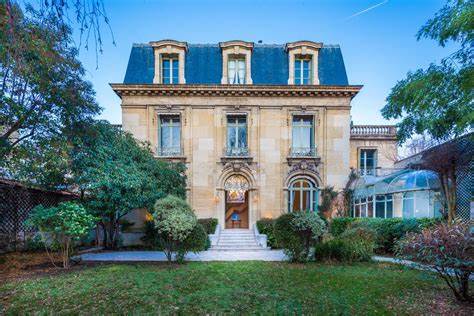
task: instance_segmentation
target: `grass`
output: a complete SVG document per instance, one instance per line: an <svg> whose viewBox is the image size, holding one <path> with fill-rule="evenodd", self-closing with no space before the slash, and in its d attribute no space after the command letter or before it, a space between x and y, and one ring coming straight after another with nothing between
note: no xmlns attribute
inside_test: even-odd
<svg viewBox="0 0 474 316"><path fill-rule="evenodd" d="M393 314L426 313L429 306L440 292L449 295L445 286L430 273L418 271L410 271L394 265L374 263L347 265L312 264L302 265L282 263L247 262L215 262L211 263L187 263L183 266L160 264L111 264L53 276L47 276L26 280L19 280L0 285L0 301L6 314L45 313L86 314L133 312L212 314L220 313L245 314L251 313L294 314Z"/></svg>

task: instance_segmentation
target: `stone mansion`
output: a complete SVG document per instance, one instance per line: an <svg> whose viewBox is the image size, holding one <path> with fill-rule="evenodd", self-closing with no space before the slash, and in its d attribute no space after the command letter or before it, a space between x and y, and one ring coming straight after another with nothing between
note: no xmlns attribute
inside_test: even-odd
<svg viewBox="0 0 474 316"><path fill-rule="evenodd" d="M133 46L123 83L110 85L121 99L123 129L132 133L138 140L150 142L158 159L183 162L187 168L187 199L199 218L218 218L221 228L251 228L259 218L274 218L283 213L304 210L318 211L321 189L329 185L340 191L346 184L352 167L362 174L375 174L380 168L391 169L396 159L397 146L394 126L359 126L351 124L351 101L363 86L349 84L340 47L305 40L283 44L259 44L237 40L211 44L190 44L173 40L162 40Z"/></svg>

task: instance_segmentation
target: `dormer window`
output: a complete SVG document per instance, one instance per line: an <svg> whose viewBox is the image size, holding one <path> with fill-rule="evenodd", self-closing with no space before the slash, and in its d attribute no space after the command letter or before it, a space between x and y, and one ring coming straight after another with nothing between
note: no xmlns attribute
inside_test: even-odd
<svg viewBox="0 0 474 316"><path fill-rule="evenodd" d="M178 84L179 82L179 63L178 56L174 56L172 57L163 57L162 60L162 83L167 84Z"/></svg>
<svg viewBox="0 0 474 316"><path fill-rule="evenodd" d="M319 85L318 68L318 59L319 51L324 44L307 41L298 41L300 42L287 43L286 48L288 53L289 65L289 73L288 84L293 85Z"/></svg>
<svg viewBox="0 0 474 316"><path fill-rule="evenodd" d="M300 57L295 59L294 68L294 84L297 85L308 85L312 84L312 59L310 58L304 58Z"/></svg>
<svg viewBox="0 0 474 316"><path fill-rule="evenodd" d="M155 73L153 83L158 84L185 84L185 56L187 49L187 43L170 40L162 40L164 41L152 42L149 44L154 48L155 66Z"/></svg>
<svg viewBox="0 0 474 316"><path fill-rule="evenodd" d="M245 58L233 57L231 57L228 62L228 83L231 84L245 84L246 72L246 67Z"/></svg>
<svg viewBox="0 0 474 316"><path fill-rule="evenodd" d="M251 71L251 54L253 47L253 43L240 41L220 42L220 46L222 50L223 72L221 82L223 84L252 84Z"/></svg>

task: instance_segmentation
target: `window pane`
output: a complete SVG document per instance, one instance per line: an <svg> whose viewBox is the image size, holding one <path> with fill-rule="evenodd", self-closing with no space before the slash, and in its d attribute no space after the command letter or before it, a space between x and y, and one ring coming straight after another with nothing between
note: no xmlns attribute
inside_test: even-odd
<svg viewBox="0 0 474 316"><path fill-rule="evenodd" d="M387 200L386 205L386 218L392 218L393 216L393 200Z"/></svg>
<svg viewBox="0 0 474 316"><path fill-rule="evenodd" d="M238 127L238 147L241 148L246 148L247 146L247 134L246 127Z"/></svg>
<svg viewBox="0 0 474 316"><path fill-rule="evenodd" d="M312 147L311 146L311 128L301 128L301 147L308 148Z"/></svg>
<svg viewBox="0 0 474 316"><path fill-rule="evenodd" d="M172 127L172 147L180 148L180 139L181 137L180 128L179 126L176 126Z"/></svg>
<svg viewBox="0 0 474 316"><path fill-rule="evenodd" d="M161 147L163 148L167 148L171 147L171 140L170 135L171 137L171 132L169 127L162 127L161 130Z"/></svg>
<svg viewBox="0 0 474 316"><path fill-rule="evenodd" d="M227 127L227 146L230 147L236 147L236 134L235 127Z"/></svg>
<svg viewBox="0 0 474 316"><path fill-rule="evenodd" d="M295 70L300 70L301 68L301 60L297 59L296 58L294 66Z"/></svg>
<svg viewBox="0 0 474 316"><path fill-rule="evenodd" d="M414 204L413 193L411 192L407 192L409 193L405 193L403 199L403 218L413 218L414 216Z"/></svg>
<svg viewBox="0 0 474 316"><path fill-rule="evenodd" d="M303 202L303 206L302 210L312 210L311 206L310 191L304 191L302 192Z"/></svg>
<svg viewBox="0 0 474 316"><path fill-rule="evenodd" d="M301 196L301 191L297 190L299 191L294 191L293 206L292 212L293 211L298 211L300 210Z"/></svg>
<svg viewBox="0 0 474 316"><path fill-rule="evenodd" d="M292 147L293 147L297 148L302 147L301 138L301 132L299 127L293 127L292 136Z"/></svg>
<svg viewBox="0 0 474 316"><path fill-rule="evenodd" d="M419 191L421 192L416 192L414 196L415 203L414 216L415 218L426 217L430 217L430 210L429 195L429 191Z"/></svg>
<svg viewBox="0 0 474 316"><path fill-rule="evenodd" d="M376 212L375 216L378 218L384 218L385 216L385 202L382 196L382 200L379 199L379 197L377 197L376 208Z"/></svg>
<svg viewBox="0 0 474 316"><path fill-rule="evenodd" d="M366 216L370 217L373 217L374 204L373 200L370 200L367 205L368 215Z"/></svg>

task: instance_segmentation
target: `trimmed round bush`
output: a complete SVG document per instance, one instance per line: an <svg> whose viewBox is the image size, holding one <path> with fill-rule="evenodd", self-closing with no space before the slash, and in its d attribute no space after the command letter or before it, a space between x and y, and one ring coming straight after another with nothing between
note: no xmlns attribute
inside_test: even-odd
<svg viewBox="0 0 474 316"><path fill-rule="evenodd" d="M302 262L310 260L312 257L311 249L319 240L322 235L325 231L325 223L316 213L307 211L301 211L303 212L285 214L276 219L274 226L274 234L277 245L284 249L285 254L289 257L291 261L295 261Z"/></svg>
<svg viewBox="0 0 474 316"><path fill-rule="evenodd" d="M154 211L153 215L154 219L154 223L158 234L158 239L163 248L169 263L172 259L172 253L177 251L177 259L182 261L187 251L196 251L195 244L187 238L195 239L194 236L190 237L194 232L197 235L195 228L198 224L197 218L188 203L180 198L171 195L157 201L154 206ZM201 227L206 237L208 237L201 225L199 229L199 235L201 235ZM192 247L188 247L190 244Z"/></svg>
<svg viewBox="0 0 474 316"><path fill-rule="evenodd" d="M208 236L206 232L204 227L199 223L197 223L191 232L185 240L177 245L176 254L176 260L180 263L184 262L184 257L188 252L192 252L196 253L201 251L205 249L207 244Z"/></svg>

